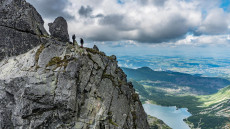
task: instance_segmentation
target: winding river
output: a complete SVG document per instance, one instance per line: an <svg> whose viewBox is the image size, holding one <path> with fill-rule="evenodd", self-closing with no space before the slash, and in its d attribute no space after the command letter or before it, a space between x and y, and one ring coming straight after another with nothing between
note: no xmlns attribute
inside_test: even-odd
<svg viewBox="0 0 230 129"><path fill-rule="evenodd" d="M143 104L144 109L147 114L158 118L165 122L167 125L174 129L190 129L188 125L182 120L186 118L187 118L192 115L187 111L187 108L183 108L177 109L176 106L167 107L163 106L156 105L152 104Z"/></svg>

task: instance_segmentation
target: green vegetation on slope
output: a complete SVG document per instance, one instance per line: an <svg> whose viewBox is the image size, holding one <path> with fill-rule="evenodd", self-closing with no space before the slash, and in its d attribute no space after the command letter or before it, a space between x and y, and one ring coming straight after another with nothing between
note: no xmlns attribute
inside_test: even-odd
<svg viewBox="0 0 230 129"><path fill-rule="evenodd" d="M149 116L148 114L148 120L150 127L150 129L172 129L167 125L163 122L163 121L158 119L155 117Z"/></svg>
<svg viewBox="0 0 230 129"><path fill-rule="evenodd" d="M203 102L203 105L201 106L207 107L211 105L219 103L225 100L230 99L230 86L228 86L218 91L216 94L203 96L199 96L200 100L199 101Z"/></svg>
<svg viewBox="0 0 230 129"><path fill-rule="evenodd" d="M230 97L229 97L222 101L221 102L217 101L212 101L212 99L208 102L208 98L216 98L219 95L222 100L222 96L224 98L229 95L230 89L229 91L230 86L228 87L223 89L219 92L215 94L207 96L174 96L166 95L162 92L159 92L153 88L149 87L144 87L145 89L142 88L136 89L139 93L142 99L140 100L150 100L150 102L156 104L164 106L178 106L176 107L180 108L184 107L189 109L188 110L192 115L192 116L188 118L188 122L193 123L189 125L195 127L200 127L203 129L220 129L227 125L228 124L230 115L229 106L230 108ZM134 88L142 84L138 84L136 81L132 80L133 84L134 84ZM212 104L208 106L207 107L206 103L212 103ZM141 93L146 93L146 92L150 95L143 94ZM217 103L213 103L214 102L218 102ZM139 91L142 90L144 91Z"/></svg>
<svg viewBox="0 0 230 129"><path fill-rule="evenodd" d="M146 86L147 85L154 86L158 86L158 88L174 88L175 91L180 91L180 93L188 94L201 95L206 95L216 93L219 89L223 88L228 85L230 85L230 81L225 79L218 78L204 77L195 76L187 74L175 72L163 71L154 71L151 69L147 67L143 67L143 68L136 69L122 68L123 70L127 75L129 79L133 79L137 81L145 81Z"/></svg>
<svg viewBox="0 0 230 129"><path fill-rule="evenodd" d="M193 128L212 129L219 129L223 128L224 129L230 127L230 86L224 88L220 90L216 93L211 95L194 96L183 94L169 94L169 92L165 90L161 90L159 85L151 85L147 79L151 79L149 78L145 79L143 76L141 81L141 79L138 81L129 78L129 80L133 82L134 87L139 94L142 102L149 101L152 103L164 106L176 106L179 108L183 107L188 108L188 110L192 115L192 116L188 118L186 122ZM170 89L170 86L164 87L164 85L162 89ZM134 77L136 73L132 75ZM206 90L210 90L208 89L206 88Z"/></svg>

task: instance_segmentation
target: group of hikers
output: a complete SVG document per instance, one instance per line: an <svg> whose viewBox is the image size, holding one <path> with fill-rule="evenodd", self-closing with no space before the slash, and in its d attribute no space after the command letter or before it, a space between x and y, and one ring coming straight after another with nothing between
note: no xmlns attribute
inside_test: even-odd
<svg viewBox="0 0 230 129"><path fill-rule="evenodd" d="M72 35L73 44L78 42L76 42L76 36L75 35L76 34ZM81 37L80 40L81 46L79 47L83 48L84 41Z"/></svg>
<svg viewBox="0 0 230 129"><path fill-rule="evenodd" d="M84 41L81 37L80 40L80 47L76 40L76 37L74 33L72 36L72 38L73 42L70 42L69 46L68 44L68 48L69 48L71 49L66 49L66 53L65 51L66 54L70 54L70 55L78 53L78 54L82 55L86 53L86 51L87 50L83 49Z"/></svg>

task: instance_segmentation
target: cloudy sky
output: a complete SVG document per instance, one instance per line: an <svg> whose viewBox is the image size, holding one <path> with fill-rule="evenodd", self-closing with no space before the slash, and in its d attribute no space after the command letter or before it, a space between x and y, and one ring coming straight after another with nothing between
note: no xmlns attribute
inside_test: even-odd
<svg viewBox="0 0 230 129"><path fill-rule="evenodd" d="M116 48L128 46L192 46L204 47L211 46L223 47L230 46L230 38L229 34L230 30L230 0L26 0L36 7L38 11L43 17L46 23L51 22L58 16L62 16L67 19L70 35L74 34L78 37L83 37L88 42L101 44Z"/></svg>

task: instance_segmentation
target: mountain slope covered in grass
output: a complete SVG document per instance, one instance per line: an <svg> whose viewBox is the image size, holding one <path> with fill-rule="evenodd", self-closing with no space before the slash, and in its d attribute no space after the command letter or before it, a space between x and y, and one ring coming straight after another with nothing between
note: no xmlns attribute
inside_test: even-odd
<svg viewBox="0 0 230 129"><path fill-rule="evenodd" d="M176 72L166 71L154 71L151 69L147 67L143 67L138 69L122 68L126 74L127 74L128 78L133 79L137 81L142 81L142 84L157 87L157 88L162 90L166 90L173 94L179 91L180 94L185 94L202 95L206 95L216 93L219 89L223 88L228 85L230 85L230 81L225 79L212 77L201 77L193 75Z"/></svg>
<svg viewBox="0 0 230 129"><path fill-rule="evenodd" d="M228 99L230 99L230 86L228 86L220 90L216 93L212 95L210 95L200 96L200 101L204 103L203 106L205 107L210 106L214 104L219 103Z"/></svg>
<svg viewBox="0 0 230 129"><path fill-rule="evenodd" d="M212 95L204 96L185 96L167 95L164 93L160 91L154 90L148 87L146 87L140 84L134 80L130 80L133 82L134 87L139 94L140 98L143 103L146 101L156 104L164 106L178 106L176 107L180 108L184 107L189 109L188 110L192 115L193 116L189 117L187 121L192 128L196 128L200 127L203 129L211 129L211 128L215 129L215 128L219 129L223 128L224 129L230 124L229 122L230 108L230 99L229 95L230 89L229 91L230 85L226 88L222 89L217 93ZM145 88L136 88L140 86ZM212 98L217 98L214 100L210 99Z"/></svg>
<svg viewBox="0 0 230 129"><path fill-rule="evenodd" d="M194 115L187 119L192 123L192 127L198 127L215 128L213 127L220 128L224 128L222 129L230 128L230 86L227 86L216 93L211 95L201 96L194 96L199 99L198 100L199 106L197 106L198 113ZM199 121L197 120L200 119Z"/></svg>
<svg viewBox="0 0 230 129"><path fill-rule="evenodd" d="M230 86L224 86L224 85L228 83L223 83L223 87L225 87L215 93L207 95L199 95L193 94L191 95L186 93L185 90L180 90L186 87L192 87L198 83L202 83L205 87L208 87L208 84L213 83L216 81L225 82L229 82L224 79L214 78L210 78L194 77L190 75L178 73L171 73L174 79L183 75L184 78L189 78L194 81L192 86L189 85L185 86L178 86L176 87L172 80L169 80L168 83L160 83L162 80L167 81L167 78L170 78L167 72L157 72L152 70L148 68L132 69L122 68L128 76L128 80L132 82L134 87L139 94L142 102L144 103L147 101L156 104L164 106L176 106L179 108L183 107L188 109L188 111L193 115L185 121L190 125L191 128L214 129L223 129L230 128ZM195 80L205 80L206 79L211 82L207 84L201 82ZM203 88L204 92L208 93L209 91L205 92L210 89L206 88ZM178 92L174 92L173 90L179 90ZM149 83L154 80L155 83ZM183 95L179 92L184 92ZM165 79L163 75L166 75ZM161 75L156 75L159 73ZM168 90L161 90L166 89Z"/></svg>

